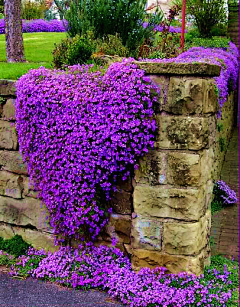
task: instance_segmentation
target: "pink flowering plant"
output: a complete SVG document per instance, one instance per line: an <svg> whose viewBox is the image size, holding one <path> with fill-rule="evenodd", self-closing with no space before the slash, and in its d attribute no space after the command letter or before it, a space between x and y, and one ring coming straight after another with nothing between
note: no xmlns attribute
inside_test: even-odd
<svg viewBox="0 0 240 307"><path fill-rule="evenodd" d="M19 79L16 86L17 90L16 115L18 138L21 152L27 164L30 177L39 191L39 196L45 203L50 215L50 223L56 234L60 234L66 238L81 238L89 236L94 240L108 220L107 215L112 210L105 205L114 191L116 180L120 178L124 180L129 176L132 167L138 168L138 159L154 146L154 133L156 129L156 124L154 118L154 105L157 101L157 89L137 66L127 60L121 63L113 63L103 75L100 71L91 73L91 66L70 66L67 72L42 68L30 71Z"/></svg>
<svg viewBox="0 0 240 307"><path fill-rule="evenodd" d="M109 295L123 303L133 307L153 307L157 306L192 307L203 307L236 306L231 304L235 302L234 291L238 286L238 265L233 266L231 261L218 256L212 257L212 262L211 266L206 268L203 275L197 276L185 273L173 274L167 274L166 268L160 267L153 269L143 268L137 273L133 271L129 260L119 249L106 247L107 246L95 247L90 243L86 245L80 245L76 250L69 247L62 247L54 253L41 251L30 248L26 256L19 257L15 264L11 268L11 275L25 277L30 276L44 280L49 280L73 288L85 290L95 288L107 291Z"/></svg>

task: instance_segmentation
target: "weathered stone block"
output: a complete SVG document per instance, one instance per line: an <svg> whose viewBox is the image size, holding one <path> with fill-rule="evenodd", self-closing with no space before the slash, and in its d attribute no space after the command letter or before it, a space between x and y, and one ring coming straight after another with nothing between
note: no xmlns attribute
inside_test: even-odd
<svg viewBox="0 0 240 307"><path fill-rule="evenodd" d="M0 80L0 91L1 95L6 96L14 96L16 91L15 85L15 81L5 80Z"/></svg>
<svg viewBox="0 0 240 307"><path fill-rule="evenodd" d="M178 255L195 255L199 254L202 249L208 245L209 241L211 222L211 213L209 209L204 216L197 222L193 223L174 223L170 222L168 223L164 223L163 238L163 249L166 253Z"/></svg>
<svg viewBox="0 0 240 307"><path fill-rule="evenodd" d="M136 215L148 216L148 217L171 218L183 220L188 221L196 221L204 214L206 205L203 200L205 197L205 192L204 188L199 189L187 188L165 188L165 186L156 186L152 187L148 186L136 186L134 190L133 201L134 211Z"/></svg>
<svg viewBox="0 0 240 307"><path fill-rule="evenodd" d="M38 249L42 249L43 247L46 251L50 251L52 252L56 251L60 248L59 247L54 245L54 235L46 232L33 230L25 228L19 227L13 227L14 234L17 234L22 236L23 240L24 240L30 244L35 248Z"/></svg>
<svg viewBox="0 0 240 307"><path fill-rule="evenodd" d="M171 77L170 79L167 99L167 103L164 105L162 105L162 110L170 113L177 114L185 115L192 114L198 114L202 113L203 95L204 97L203 88L203 81L201 78L191 77Z"/></svg>
<svg viewBox="0 0 240 307"><path fill-rule="evenodd" d="M164 111L174 114L181 115L197 114L206 113L216 113L218 109L218 105L216 92L214 83L214 79L206 79L194 77L185 77L171 77L169 84L167 102L161 106Z"/></svg>
<svg viewBox="0 0 240 307"><path fill-rule="evenodd" d="M218 98L216 90L216 84L214 79L203 79L203 95L204 93L203 102L203 113L206 114L211 113L216 114L219 109Z"/></svg>
<svg viewBox="0 0 240 307"><path fill-rule="evenodd" d="M4 238L5 239L10 239L15 235L14 232L13 227L11 225L4 223L0 222L0 237Z"/></svg>
<svg viewBox="0 0 240 307"><path fill-rule="evenodd" d="M24 163L18 151L12 151L0 150L0 165L2 170L6 170L14 173L26 175L28 174L27 171L27 167Z"/></svg>
<svg viewBox="0 0 240 307"><path fill-rule="evenodd" d="M209 123L207 118L189 117L178 117L162 115L158 115L157 120L158 126L157 147L163 149L181 149L198 150L209 147Z"/></svg>
<svg viewBox="0 0 240 307"><path fill-rule="evenodd" d="M209 265L210 263L210 250L207 246L207 248L203 250L200 254L194 257L193 256L171 255L165 254L157 251L153 251L141 249L133 249L131 252L131 262L133 270L139 271L141 267L148 267L152 268L159 267L166 267L168 270L168 272L176 274L180 272L186 272L192 274L198 275L202 274L204 270L204 266Z"/></svg>
<svg viewBox="0 0 240 307"><path fill-rule="evenodd" d="M4 120L14 120L16 119L15 112L15 100L17 99L11 98L10 99L9 98L3 106L3 109L2 116Z"/></svg>
<svg viewBox="0 0 240 307"><path fill-rule="evenodd" d="M136 217L138 218L132 219L131 244L132 248L142 249L153 250L161 250L162 232L162 222L161 222L157 219L148 218L140 216Z"/></svg>
<svg viewBox="0 0 240 307"><path fill-rule="evenodd" d="M113 193L113 195L110 201L110 205L114 212L118 214L131 214L132 208L132 193L124 191L125 190L118 190L118 191Z"/></svg>
<svg viewBox="0 0 240 307"><path fill-rule="evenodd" d="M102 239L106 241L112 241L112 238L116 238L117 242L124 243L130 243L131 223L131 216L127 215L114 214L110 214L109 222L105 227L102 234L101 235Z"/></svg>
<svg viewBox="0 0 240 307"><path fill-rule="evenodd" d="M5 171L0 171L0 195L7 196L15 198L22 198L22 195L24 187L24 180L23 176L15 174Z"/></svg>
<svg viewBox="0 0 240 307"><path fill-rule="evenodd" d="M36 199L31 198L27 198L20 200L7 197L0 196L0 221L3 222L12 224L20 226L27 226L41 230L52 232L52 230L49 226L48 222L46 220L46 216L48 216L47 210L45 206L41 204L41 201Z"/></svg>
<svg viewBox="0 0 240 307"><path fill-rule="evenodd" d="M124 181L120 178L119 177L116 183L116 188L120 191L132 192L133 190L132 182L132 178L130 176L125 180Z"/></svg>
<svg viewBox="0 0 240 307"><path fill-rule="evenodd" d="M168 154L168 164L167 179L170 184L184 186L197 186L201 183L200 180L202 175L201 173L200 160L200 156L196 154L190 154L177 152L173 152Z"/></svg>
<svg viewBox="0 0 240 307"><path fill-rule="evenodd" d="M0 147L1 149L16 150L18 145L17 134L16 135L15 124L0 120Z"/></svg>
<svg viewBox="0 0 240 307"><path fill-rule="evenodd" d="M140 164L139 169L135 170L135 179L136 183L146 183L151 185L166 184L167 182L166 174L167 172L167 154L162 152L152 151L151 151L141 159L140 158L139 166Z"/></svg>
<svg viewBox="0 0 240 307"><path fill-rule="evenodd" d="M161 106L166 104L167 102L167 98L169 83L170 77L165 75L151 75L149 76L152 82L156 84L159 89L159 107L158 111L159 111L163 108Z"/></svg>

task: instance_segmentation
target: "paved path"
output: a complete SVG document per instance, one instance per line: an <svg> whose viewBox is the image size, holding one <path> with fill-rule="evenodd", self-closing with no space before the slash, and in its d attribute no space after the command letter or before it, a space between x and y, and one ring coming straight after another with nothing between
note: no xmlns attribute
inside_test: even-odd
<svg viewBox="0 0 240 307"><path fill-rule="evenodd" d="M70 289L50 283L44 282L40 280L29 278L25 280L20 280L12 278L6 273L0 271L0 307L121 307L125 306L111 299L105 292L97 291L98 290L83 291Z"/></svg>
<svg viewBox="0 0 240 307"><path fill-rule="evenodd" d="M224 209L219 212L215 213L212 217L212 224L211 235L215 243L212 247L212 254L222 254L229 257L233 256L236 259L239 255L239 246L238 242L239 227L238 223L239 219L239 215L238 204L237 204ZM235 127L233 133L225 158L221 175L221 180L223 180L233 189L239 194L239 173L238 156L239 152L238 141L238 127Z"/></svg>

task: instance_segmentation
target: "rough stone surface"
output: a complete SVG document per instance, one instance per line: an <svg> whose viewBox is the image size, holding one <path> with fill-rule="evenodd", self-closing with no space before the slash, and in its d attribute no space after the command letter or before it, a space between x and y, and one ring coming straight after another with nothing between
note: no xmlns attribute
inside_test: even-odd
<svg viewBox="0 0 240 307"><path fill-rule="evenodd" d="M215 91L215 90L212 78L209 81L205 79L193 77L171 77L170 79L167 98L167 103L161 106L164 111L178 115L200 114L205 113L216 113L218 109L217 97Z"/></svg>
<svg viewBox="0 0 240 307"><path fill-rule="evenodd" d="M12 199L14 198L0 196L0 221L3 222L21 226L27 226L34 229L38 230L42 230L52 232L52 230L45 219L47 215L47 210L45 206L41 204L40 200L38 200L31 198L25 198L24 200Z"/></svg>
<svg viewBox="0 0 240 307"><path fill-rule="evenodd" d="M167 175L168 181L170 184L182 186L197 186L201 183L200 181L201 177L200 156L196 154L192 154L177 152L171 152L168 156L168 168Z"/></svg>
<svg viewBox="0 0 240 307"><path fill-rule="evenodd" d="M153 83L158 86L159 90L159 107L158 111L162 110L162 106L167 104L167 99L169 84L170 77L166 75L151 75L149 76Z"/></svg>
<svg viewBox="0 0 240 307"><path fill-rule="evenodd" d="M0 80L0 92L2 96L14 96L16 91L15 86L15 81L7 80Z"/></svg>
<svg viewBox="0 0 240 307"><path fill-rule="evenodd" d="M130 243L131 222L131 216L129 215L111 214L110 217L108 225L106 226L102 235L101 236L102 239L106 241L112 241L112 238L116 238L117 242L124 243Z"/></svg>
<svg viewBox="0 0 240 307"><path fill-rule="evenodd" d="M9 98L3 106L3 109L2 116L4 120L14 120L16 119L15 114L15 100L17 99L11 98L10 99Z"/></svg>
<svg viewBox="0 0 240 307"><path fill-rule="evenodd" d="M187 117L178 117L174 116L158 115L157 118L158 129L157 144L157 148L162 149L181 149L198 150L209 147L209 121L207 118Z"/></svg>
<svg viewBox="0 0 240 307"><path fill-rule="evenodd" d="M0 120L0 149L16 150L18 145L17 134L16 135L15 124Z"/></svg>
<svg viewBox="0 0 240 307"><path fill-rule="evenodd" d="M141 267L147 267L154 268L159 266L162 267L166 267L168 270L168 272L176 274L184 271L190 274L194 274L199 275L203 272L205 266L210 264L210 252L209 248L205 248L207 249L202 250L200 254L194 257L192 256L174 255L170 255L156 251L152 251L143 249L133 249L131 252L131 262L133 270L139 271Z"/></svg>
<svg viewBox="0 0 240 307"><path fill-rule="evenodd" d="M22 195L24 187L24 180L23 176L15 174L5 171L0 171L0 195L7 196L15 198L22 198Z"/></svg>
<svg viewBox="0 0 240 307"><path fill-rule="evenodd" d="M166 184L167 182L167 154L162 152L158 152L155 150L156 151L151 151L141 159L139 165L140 165L138 170L135 170L135 179L136 183L139 183L153 185Z"/></svg>
<svg viewBox="0 0 240 307"><path fill-rule="evenodd" d="M217 65L213 64L203 63L172 63L140 62L133 62L140 68L144 70L148 74L161 74L182 75L197 75L214 76L218 76L220 75L221 67Z"/></svg>
<svg viewBox="0 0 240 307"><path fill-rule="evenodd" d="M0 166L2 170L6 170L14 173L26 175L28 174L27 170L27 166L24 163L18 151L12 151L0 150Z"/></svg>
<svg viewBox="0 0 240 307"><path fill-rule="evenodd" d="M114 192L112 197L110 201L110 205L113 210L114 213L121 214L131 214L132 208L132 193L124 191L125 190L119 190L115 192Z"/></svg>
<svg viewBox="0 0 240 307"><path fill-rule="evenodd" d="M181 220L190 221L197 221L204 213L206 206L205 202L201 201L206 197L205 193L206 193L205 189L189 188L175 188L166 186L139 186L139 185L135 187L133 196L134 202L134 211L136 215L148 216L149 217L169 218L173 218Z"/></svg>
<svg viewBox="0 0 240 307"><path fill-rule="evenodd" d="M156 250L160 251L161 250L162 240L162 222L161 222L157 219L142 217L143 216L139 216L132 220L131 242L131 244L132 248L143 249L152 250Z"/></svg>
<svg viewBox="0 0 240 307"><path fill-rule="evenodd" d="M164 223L163 240L163 249L166 253L178 255L180 254L185 255L198 255L203 248L209 243L210 230L211 226L211 212L209 209L206 214L197 222L193 223L174 223L170 222L168 223Z"/></svg>

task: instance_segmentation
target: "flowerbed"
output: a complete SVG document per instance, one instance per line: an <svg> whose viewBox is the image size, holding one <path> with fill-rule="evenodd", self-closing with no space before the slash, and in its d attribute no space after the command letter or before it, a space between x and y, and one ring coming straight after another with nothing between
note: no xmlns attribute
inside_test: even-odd
<svg viewBox="0 0 240 307"><path fill-rule="evenodd" d="M220 110L218 113L218 117L221 117L221 109L226 101L228 94L231 90L235 90L237 85L238 69L239 62L238 61L238 50L236 46L231 41L229 44L229 48L211 48L197 47L193 47L186 51L180 54L178 57L169 59L140 59L141 61L158 62L163 62L167 63L171 62L182 63L188 63L199 62L216 64L221 66L221 72L219 77L214 77L217 86L218 92L218 101L220 106Z"/></svg>
<svg viewBox="0 0 240 307"><path fill-rule="evenodd" d="M110 66L104 75L100 72L90 72L90 66L77 66L69 67L68 71L53 71L42 68L30 71L19 79L16 86L17 90L16 114L18 137L21 152L25 161L27 162L30 179L35 181L36 189L40 191L39 195L47 206L50 216L50 224L56 233L68 237L80 238L90 233L93 240L107 222L107 213L112 210L103 205L109 200L118 178L126 179L129 175L131 167L138 167L138 158L148 151L154 144L155 121L153 118L157 87L151 84L149 78L144 77L144 71L139 69L134 65L126 61L122 63L115 63Z"/></svg>
<svg viewBox="0 0 240 307"><path fill-rule="evenodd" d="M47 21L42 19L39 19L35 20L30 20L32 21L23 20L22 25L22 31L23 33L42 32L64 32L66 31L67 21L55 20ZM5 32L5 23L4 19L0 19L0 34L4 34Z"/></svg>
<svg viewBox="0 0 240 307"><path fill-rule="evenodd" d="M69 247L61 247L58 251L53 253L42 250L39 251L32 248L28 250L27 256L22 256L17 259L16 264L11 266L11 275L24 277L31 276L41 279L47 280L78 289L85 289L96 288L106 290L110 296L119 299L122 303L137 307L138 306L152 307L157 306L172 306L176 307L191 306L212 306L230 306L234 299L232 291L238 287L238 264L230 271L225 264L219 265L222 260L218 257L213 258L212 265L205 269L204 275L196 276L185 273L173 274L167 274L165 268L159 267L152 270L148 268L143 268L137 273L131 270L131 265L128 258L125 257L122 252L117 249L103 246L99 247L95 247L88 243L87 246L80 245L78 249L73 249ZM219 271L215 269L214 265L218 265ZM228 263L232 263L229 259Z"/></svg>

